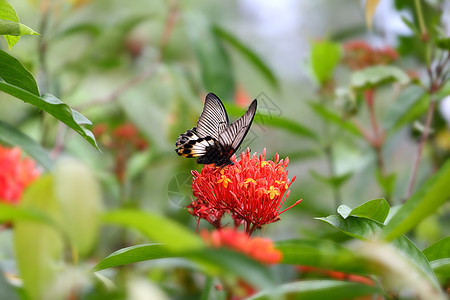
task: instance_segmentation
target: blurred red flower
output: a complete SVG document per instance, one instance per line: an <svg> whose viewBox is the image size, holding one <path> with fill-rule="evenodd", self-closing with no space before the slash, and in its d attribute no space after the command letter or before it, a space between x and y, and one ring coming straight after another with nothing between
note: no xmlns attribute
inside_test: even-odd
<svg viewBox="0 0 450 300"><path fill-rule="evenodd" d="M370 66L390 64L398 58L398 54L394 48L388 47L377 49L368 44L367 42L359 40L354 41L350 41L344 44L344 52L343 63L347 65L350 69L355 70L362 69Z"/></svg>
<svg viewBox="0 0 450 300"><path fill-rule="evenodd" d="M28 158L21 159L21 149L16 147L12 148L8 148L0 146L0 202L15 204L19 202L25 188L37 178L41 174L37 169L34 161Z"/></svg>
<svg viewBox="0 0 450 300"><path fill-rule="evenodd" d="M275 264L280 262L282 258L281 252L274 248L273 243L270 239L257 237L252 239L246 232L240 232L235 229L229 228L225 228L209 232L204 230L200 233L204 241L213 247L217 248L224 247L232 249L245 254L254 259L266 264Z"/></svg>
<svg viewBox="0 0 450 300"><path fill-rule="evenodd" d="M280 210L290 192L288 188L296 178L289 179L287 167L290 159L279 160L279 155L275 154L275 160L265 160L265 150L258 158L255 152L251 157L249 149L245 152L241 153L241 159L237 161L235 155L231 159L235 164L221 169L212 165L205 165L200 173L192 170L193 180L193 194L197 199L188 206L189 212L201 219L205 219L217 228L222 228L221 219L225 213L230 213L235 223L235 228L244 223L245 230L249 235L255 230L266 224L280 220L279 215L301 202L297 200L293 205L282 211Z"/></svg>

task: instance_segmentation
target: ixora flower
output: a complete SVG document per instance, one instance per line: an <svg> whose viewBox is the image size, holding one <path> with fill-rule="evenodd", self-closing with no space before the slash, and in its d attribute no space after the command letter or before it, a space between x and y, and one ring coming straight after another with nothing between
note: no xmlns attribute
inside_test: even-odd
<svg viewBox="0 0 450 300"><path fill-rule="evenodd" d="M232 228L224 228L210 232L205 230L201 231L201 236L205 242L215 248L226 247L245 254L262 263L269 264L275 264L280 262L282 258L282 255L280 251L274 248L273 243L270 239L257 237L252 239L246 232L240 232Z"/></svg>
<svg viewBox="0 0 450 300"><path fill-rule="evenodd" d="M0 202L14 204L18 203L22 195L24 189L40 175L40 172L36 169L35 162L28 158L21 159L21 149L16 147L12 148L8 148L0 146Z"/></svg>
<svg viewBox="0 0 450 300"><path fill-rule="evenodd" d="M255 152L252 156L248 148L246 152L241 153L241 158L238 162L234 155L231 159L234 164L221 168L206 164L200 173L192 170L193 180L193 193L196 198L188 207L189 212L201 219L205 219L218 229L222 228L221 220L225 213L230 213L235 223L235 228L244 223L246 233L250 235L255 229L259 229L264 225L280 220L279 215L301 202L301 200L296 201L293 205L281 211L280 210L290 192L289 187L295 179L295 175L290 181L287 168L290 159L280 160L277 153L274 160L265 160L266 150L258 157Z"/></svg>

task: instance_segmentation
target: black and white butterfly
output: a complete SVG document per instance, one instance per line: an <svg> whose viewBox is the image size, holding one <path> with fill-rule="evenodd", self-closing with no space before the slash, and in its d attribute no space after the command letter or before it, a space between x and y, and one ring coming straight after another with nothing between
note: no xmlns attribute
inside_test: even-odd
<svg viewBox="0 0 450 300"><path fill-rule="evenodd" d="M197 122L197 126L180 135L176 143L176 151L178 155L190 158L197 158L197 163L202 164L214 164L220 167L233 164L230 158L236 151L239 147L247 134L249 130L256 112L257 106L257 99L253 101L244 115L230 125L228 116L224 106L220 99L214 93L210 93L206 96L203 110Z"/></svg>

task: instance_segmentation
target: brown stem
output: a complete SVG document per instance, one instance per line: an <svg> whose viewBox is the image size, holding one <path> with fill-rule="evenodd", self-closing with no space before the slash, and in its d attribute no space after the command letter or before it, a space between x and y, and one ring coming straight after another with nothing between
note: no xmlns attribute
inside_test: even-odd
<svg viewBox="0 0 450 300"><path fill-rule="evenodd" d="M414 160L413 169L409 181L408 188L405 201L411 197L414 187L421 159L422 152L426 141L428 138L429 133L432 119L433 119L434 109L435 111L436 101L430 96L430 100L431 102L428 108L426 119L425 127L422 134L416 155Z"/></svg>

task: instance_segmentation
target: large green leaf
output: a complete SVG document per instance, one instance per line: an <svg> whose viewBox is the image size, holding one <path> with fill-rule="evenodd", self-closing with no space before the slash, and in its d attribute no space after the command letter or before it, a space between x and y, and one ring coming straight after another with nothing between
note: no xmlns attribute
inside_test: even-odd
<svg viewBox="0 0 450 300"><path fill-rule="evenodd" d="M188 31L192 46L195 50L196 56L200 66L202 79L205 89L218 95L223 101L230 101L234 98L235 82L231 60L222 43L214 32L212 27L204 17L200 14L195 14L187 18Z"/></svg>
<svg viewBox="0 0 450 300"><path fill-rule="evenodd" d="M403 234L415 226L428 216L434 212L450 198L450 190L449 186L450 178L450 160L447 160L445 164L440 168L438 172L425 182L420 188L396 213L384 229L385 239L389 241Z"/></svg>
<svg viewBox="0 0 450 300"><path fill-rule="evenodd" d="M282 263L287 264L310 266L330 270L338 271L355 274L372 274L373 269L361 259L358 258L353 255L352 251L342 245L329 240L319 239L321 240L289 240L276 242L276 248L282 252Z"/></svg>
<svg viewBox="0 0 450 300"><path fill-rule="evenodd" d="M385 221L389 213L390 208L388 202L383 198L376 199L370 200L361 205L356 207L352 209L345 205L338 206L337 212L345 219L349 216L354 216L359 217L366 218L382 223Z"/></svg>
<svg viewBox="0 0 450 300"><path fill-rule="evenodd" d="M204 247L204 244L198 235L196 235L185 228L181 225L173 221L162 216L135 210L118 210L116 211L108 212L103 217L104 222L128 226L138 230L148 238L151 240L164 243L166 248L171 251L180 251L190 249L200 249Z"/></svg>
<svg viewBox="0 0 450 300"><path fill-rule="evenodd" d="M238 39L232 34L221 27L216 25L213 29L215 34L232 46L244 56L248 61L254 65L267 80L267 81L271 83L274 88L279 88L279 84L276 77L272 71L268 66L257 54Z"/></svg>
<svg viewBox="0 0 450 300"><path fill-rule="evenodd" d="M311 300L316 299L320 300L323 299L352 299L363 296L382 292L376 287L358 283L341 281L327 280L307 280L288 283L270 289L266 289L246 299L248 300L265 299L279 299L275 296L288 295L295 295L297 299L307 299Z"/></svg>
<svg viewBox="0 0 450 300"><path fill-rule="evenodd" d="M64 220L60 227L66 234L72 246L72 249L76 249L78 254L85 257L90 252L97 242L98 238L100 223L100 217L102 206L102 200L101 189L98 182L95 177L92 170L81 162L71 159L62 159L57 164L54 171L54 191L57 198L61 214Z"/></svg>
<svg viewBox="0 0 450 300"><path fill-rule="evenodd" d="M72 109L57 98L50 94L40 95L37 85L31 73L27 71L19 61L5 52L0 50L0 77L5 82L0 82L0 90L33 105L42 110L50 114L74 130L96 148L98 148L95 138L91 131L81 126L83 125L93 125L88 119L78 112Z"/></svg>
<svg viewBox="0 0 450 300"><path fill-rule="evenodd" d="M7 144L11 146L18 146L22 149L33 158L46 169L49 170L53 167L53 162L48 153L41 145L32 139L15 128L6 123L5 123L0 120L0 142Z"/></svg>
<svg viewBox="0 0 450 300"><path fill-rule="evenodd" d="M381 235L384 225L375 221L365 218L361 218L350 216L345 219L338 215L333 215L323 218L316 218L326 222L337 228L348 235L363 240L377 241ZM409 239L404 236L400 236L396 240L392 241L392 244L405 259L410 263L415 266L414 271L421 275L423 279L428 281L440 294L439 284L428 261L424 255Z"/></svg>
<svg viewBox="0 0 450 300"><path fill-rule="evenodd" d="M36 96L40 96L39 90L35 80L32 74L22 65L20 61L15 58L4 51L0 50L0 77L4 82L16 87L24 90Z"/></svg>
<svg viewBox="0 0 450 300"><path fill-rule="evenodd" d="M340 45L329 41L323 40L319 41L312 42L311 55L311 64L313 72L317 81L321 84L326 82L332 78L334 70L338 63L341 57L342 52Z"/></svg>
<svg viewBox="0 0 450 300"><path fill-rule="evenodd" d="M8 1L4 0L0 0L0 34L4 35L10 49L19 41L21 35L30 34L36 35L38 34L31 29L24 25L19 23L19 19L17 13Z"/></svg>
<svg viewBox="0 0 450 300"><path fill-rule="evenodd" d="M384 119L383 124L384 128L391 134L406 124L409 124L424 113L428 107L428 99L423 88L418 86L410 86L404 90L396 101L389 105L389 109Z"/></svg>
<svg viewBox="0 0 450 300"><path fill-rule="evenodd" d="M319 103L309 102L309 104L314 111L321 117L326 121L328 121L336 125L340 128L344 130L357 136L362 136L362 134L358 127L350 121L346 120L336 113L328 109L323 105Z"/></svg>
<svg viewBox="0 0 450 300"><path fill-rule="evenodd" d="M35 106L40 109L45 111L71 128L79 134L93 146L97 149L99 149L94 136L92 132L81 125L89 125L93 124L88 119L78 112L72 109L54 96L50 94L45 94L41 97L35 95L9 83L0 82L0 90L20 99Z"/></svg>
<svg viewBox="0 0 450 300"><path fill-rule="evenodd" d="M97 271L108 268L144 261L166 258L184 258L194 262L205 271L213 275L221 275L228 276L231 274L239 277L259 288L263 288L274 285L273 277L266 267L243 254L226 249L212 249L208 248L198 249L192 249L185 251L169 251L165 245L159 244L144 244L121 249L113 253L101 261L94 267L93 271Z"/></svg>
<svg viewBox="0 0 450 300"><path fill-rule="evenodd" d="M24 288L30 299L48 299L50 290L54 282L62 260L63 250L63 242L62 237L55 228L39 222L39 223L28 220L17 220L14 224L14 242L15 254L21 278L23 282ZM53 178L47 175L40 178L30 185L25 192L22 198L21 206L24 208L35 209L39 210L48 215L54 220L60 220L58 204L53 192Z"/></svg>
<svg viewBox="0 0 450 300"><path fill-rule="evenodd" d="M356 89L364 89L373 88L388 83L397 82L403 85L409 83L409 78L407 74L402 70L396 67L392 66L384 65L368 67L365 69L353 72L350 79L352 87Z"/></svg>

